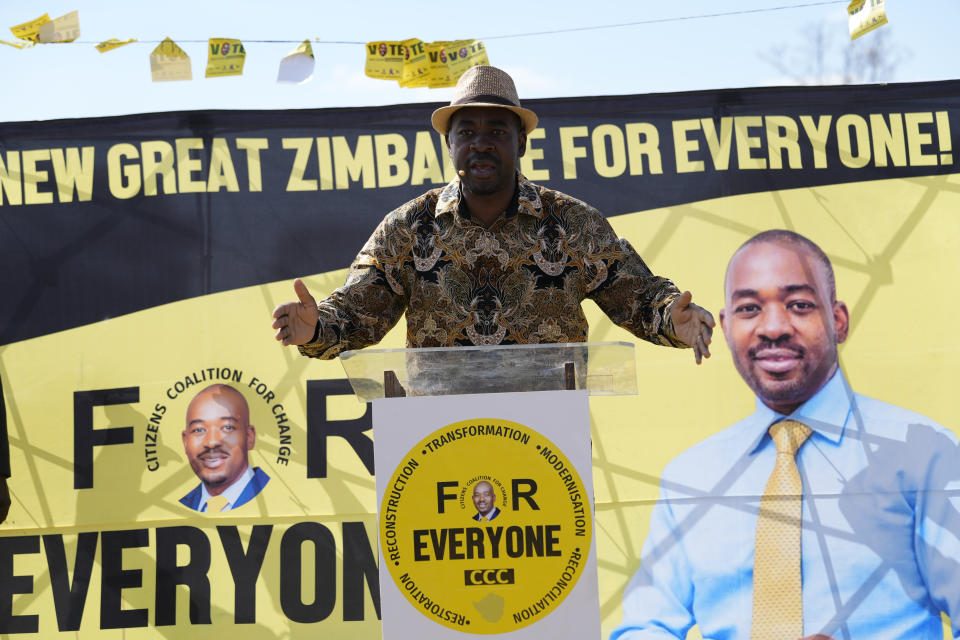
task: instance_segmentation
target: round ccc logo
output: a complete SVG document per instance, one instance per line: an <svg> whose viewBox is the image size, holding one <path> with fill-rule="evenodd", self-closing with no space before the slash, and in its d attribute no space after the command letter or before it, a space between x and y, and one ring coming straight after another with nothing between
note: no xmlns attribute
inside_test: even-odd
<svg viewBox="0 0 960 640"><path fill-rule="evenodd" d="M541 434L521 424L497 419L475 419L450 424L429 435L408 452L389 478L379 510L381 552L394 584L412 606L437 624L472 634L505 633L531 625L556 611L581 576L589 554L592 532L591 508L579 474L563 453Z"/></svg>

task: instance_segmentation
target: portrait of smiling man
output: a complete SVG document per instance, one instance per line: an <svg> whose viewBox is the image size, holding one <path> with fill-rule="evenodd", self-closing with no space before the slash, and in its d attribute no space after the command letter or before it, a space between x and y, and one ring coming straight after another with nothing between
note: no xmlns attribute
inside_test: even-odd
<svg viewBox="0 0 960 640"><path fill-rule="evenodd" d="M952 638L960 638L960 449L955 434L921 415L853 392L839 363L838 346L850 336L850 310L837 296L834 271L827 255L810 239L788 230L769 230L752 237L735 252L725 273L725 304L719 319L737 371L756 397L755 413L684 451L664 468L639 568L624 592L622 625L611 634L614 640L684 638L695 623L707 639L815 640L942 640L941 611L952 619Z"/></svg>
<svg viewBox="0 0 960 640"><path fill-rule="evenodd" d="M182 433L184 449L191 467L201 483L179 501L184 505L199 512L212 513L232 510L252 500L269 482L269 476L258 467L253 469L249 462L249 453L256 444L256 429L250 422L249 406L241 393L229 385L216 384L203 389L191 401L186 412L186 426Z"/></svg>
<svg viewBox="0 0 960 640"><path fill-rule="evenodd" d="M490 522L500 514L500 510L495 505L496 500L493 487L491 483L486 481L479 481L474 487L472 499L477 512L473 517L474 520L481 522Z"/></svg>

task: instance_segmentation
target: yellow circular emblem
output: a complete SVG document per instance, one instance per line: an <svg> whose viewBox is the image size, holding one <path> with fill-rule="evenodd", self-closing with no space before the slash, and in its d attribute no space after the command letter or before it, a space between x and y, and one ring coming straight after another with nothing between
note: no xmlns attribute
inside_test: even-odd
<svg viewBox="0 0 960 640"><path fill-rule="evenodd" d="M521 424L500 419L476 419L449 424L426 437L404 457L387 483L380 510L380 536L382 555L395 584L413 606L430 619L449 628L476 634L504 633L531 625L555 611L582 575L591 544L592 524L590 503L578 473L563 453L541 434Z"/></svg>

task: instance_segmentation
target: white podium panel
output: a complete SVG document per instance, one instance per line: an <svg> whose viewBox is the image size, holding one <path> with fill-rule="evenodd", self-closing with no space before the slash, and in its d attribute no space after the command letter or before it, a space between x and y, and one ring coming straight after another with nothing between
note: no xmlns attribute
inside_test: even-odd
<svg viewBox="0 0 960 640"><path fill-rule="evenodd" d="M380 586L384 639L427 639L506 636L513 638L596 638L601 633L594 538L588 392L583 390L387 398L374 400L374 430L380 549Z"/></svg>

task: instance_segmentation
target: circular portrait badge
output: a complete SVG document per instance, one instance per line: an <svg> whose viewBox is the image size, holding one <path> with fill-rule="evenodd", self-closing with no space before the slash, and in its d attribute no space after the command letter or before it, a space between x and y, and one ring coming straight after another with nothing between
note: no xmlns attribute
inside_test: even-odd
<svg viewBox="0 0 960 640"><path fill-rule="evenodd" d="M561 450L533 429L511 421L481 419L458 422L444 427L427 436L403 458L386 485L380 511L380 537L383 556L394 583L411 605L437 624L468 633L489 634L510 632L537 622L557 609L579 580L589 553L592 533L591 507L580 477Z"/></svg>

